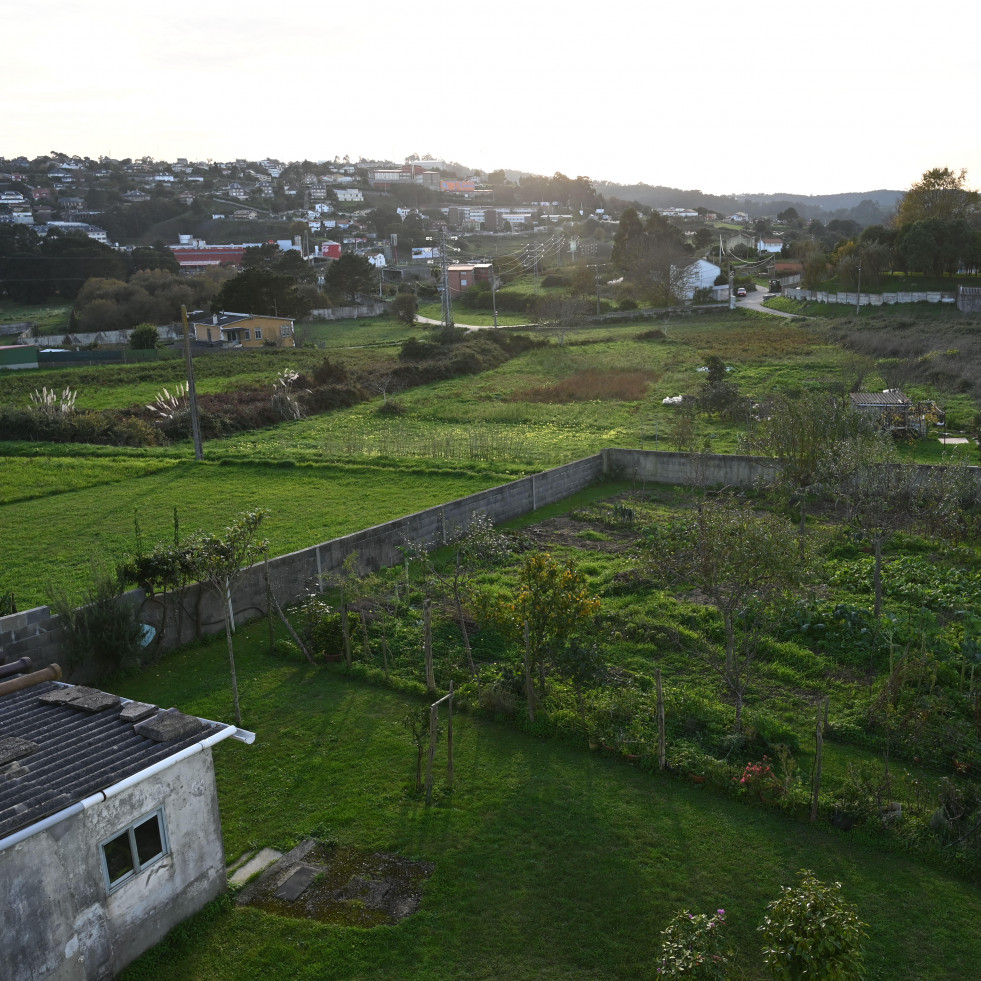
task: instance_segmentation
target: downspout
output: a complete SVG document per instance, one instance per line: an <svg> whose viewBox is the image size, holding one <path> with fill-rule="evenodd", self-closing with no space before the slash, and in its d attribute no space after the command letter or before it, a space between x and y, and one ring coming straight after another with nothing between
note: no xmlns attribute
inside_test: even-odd
<svg viewBox="0 0 981 981"><path fill-rule="evenodd" d="M193 745L130 776L103 790L98 791L83 800L17 831L0 841L0 853L35 835L108 799L190 757L232 736L248 745L255 741L255 733L229 725L220 731Z"/></svg>

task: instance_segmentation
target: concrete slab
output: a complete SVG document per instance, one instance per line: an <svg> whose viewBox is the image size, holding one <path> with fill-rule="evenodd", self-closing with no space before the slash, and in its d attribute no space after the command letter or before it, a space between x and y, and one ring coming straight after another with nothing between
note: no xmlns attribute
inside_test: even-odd
<svg viewBox="0 0 981 981"><path fill-rule="evenodd" d="M257 873L262 871L282 858L282 853L276 849L264 848L246 862L238 867L230 878L230 882L235 885L243 884Z"/></svg>
<svg viewBox="0 0 981 981"><path fill-rule="evenodd" d="M315 867L307 865L300 865L291 874L276 893L275 898L291 902L299 898L316 876L320 870Z"/></svg>

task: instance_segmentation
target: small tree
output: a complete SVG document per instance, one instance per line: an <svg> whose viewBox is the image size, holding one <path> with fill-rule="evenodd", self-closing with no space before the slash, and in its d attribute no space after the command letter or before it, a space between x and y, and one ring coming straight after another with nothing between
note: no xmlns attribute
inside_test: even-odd
<svg viewBox="0 0 981 981"><path fill-rule="evenodd" d="M732 502L721 500L698 505L690 518L650 530L648 541L651 568L656 577L668 582L686 584L696 587L722 616L725 635L725 647L721 653L712 645L705 645L700 654L722 678L736 706L736 729L740 729L745 695L755 668L755 655L765 627L767 606L777 595L793 588L803 575L803 567L793 546L794 532L783 520L769 514L759 514Z"/></svg>
<svg viewBox="0 0 981 981"><path fill-rule="evenodd" d="M806 510L807 494L829 471L831 464L844 443L863 432L865 423L844 400L835 398L825 393L808 393L794 400L781 395L770 404L766 415L748 442L748 450L772 459L774 468L773 485L778 492L796 501L800 511L800 549L803 554L806 529Z"/></svg>
<svg viewBox="0 0 981 981"><path fill-rule="evenodd" d="M158 328L154 325L149 323L142 323L134 327L130 335L129 342L130 348L136 350L148 350L157 348L159 344L160 340Z"/></svg>
<svg viewBox="0 0 981 981"><path fill-rule="evenodd" d="M415 323L417 314L417 300L414 293L404 292L399 292L392 300L390 304L390 310L398 322L410 326Z"/></svg>
<svg viewBox="0 0 981 981"><path fill-rule="evenodd" d="M257 537L258 529L267 512L263 510L252 510L243 513L226 529L224 535L196 535L193 539L192 550L195 566L203 584L209 588L221 603L225 628L233 694L236 725L241 725L241 717L232 634L234 629L233 588L247 568L259 560L267 546L267 542Z"/></svg>
<svg viewBox="0 0 981 981"><path fill-rule="evenodd" d="M525 649L525 682L529 716L534 721L536 699L533 680L533 668L537 668L541 698L545 695L546 664L554 659L561 645L572 637L587 631L600 607L599 598L589 594L587 579L571 559L561 564L548 553L536 553L526 557L519 574L517 592L512 599L503 601L497 606L496 614L513 635L523 638Z"/></svg>
<svg viewBox="0 0 981 981"><path fill-rule="evenodd" d="M430 739L430 730L431 710L429 705L409 709L401 720L401 724L416 747L417 756L416 761L416 791L420 792L423 786L422 777L422 763L424 754Z"/></svg>
<svg viewBox="0 0 981 981"><path fill-rule="evenodd" d="M862 944L867 937L867 925L860 920L854 907L840 897L841 883L824 884L808 870L801 870L801 883L796 888L781 886L782 895L767 906L767 913L760 927L764 941L764 962L776 981L859 981L864 977Z"/></svg>

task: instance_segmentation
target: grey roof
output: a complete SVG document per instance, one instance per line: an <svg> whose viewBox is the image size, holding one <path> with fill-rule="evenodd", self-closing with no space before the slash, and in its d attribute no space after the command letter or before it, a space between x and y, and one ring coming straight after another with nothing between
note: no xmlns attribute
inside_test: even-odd
<svg viewBox="0 0 981 981"><path fill-rule="evenodd" d="M912 405L911 400L899 390L890 390L879 393L875 392L866 392L852 393L849 398L854 406L908 407Z"/></svg>
<svg viewBox="0 0 981 981"><path fill-rule="evenodd" d="M154 706L136 703L91 688L44 682L0 697L0 839L82 800L229 727Z"/></svg>

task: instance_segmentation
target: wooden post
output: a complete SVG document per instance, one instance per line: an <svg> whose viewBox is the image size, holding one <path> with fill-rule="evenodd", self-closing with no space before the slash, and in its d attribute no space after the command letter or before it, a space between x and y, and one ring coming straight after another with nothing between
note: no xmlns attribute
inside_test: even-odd
<svg viewBox="0 0 981 981"><path fill-rule="evenodd" d="M426 805L430 806L432 798L433 774L433 769L438 733L438 706L435 704L430 707L430 741L427 761L426 784Z"/></svg>
<svg viewBox="0 0 981 981"><path fill-rule="evenodd" d="M823 725L823 735L827 735L829 728L829 703L830 699L826 695L824 702Z"/></svg>
<svg viewBox="0 0 981 981"><path fill-rule="evenodd" d="M447 776L449 789L453 789L454 772L453 749L453 691L454 688L452 678L449 685L448 709L447 745L448 751L448 763Z"/></svg>
<svg viewBox="0 0 981 981"><path fill-rule="evenodd" d="M434 673L432 647L431 608L431 599L427 596L424 601L424 643L425 663L426 681L427 689L431 692L436 692L436 685Z"/></svg>
<svg viewBox="0 0 981 981"><path fill-rule="evenodd" d="M818 813L821 778L823 743L822 720L821 706L818 707L815 734L815 760L813 784L813 791L810 821L813 822L817 819Z"/></svg>
<svg viewBox="0 0 981 981"><path fill-rule="evenodd" d="M655 670L657 705L658 745L659 769L663 771L666 767L666 749L665 716L661 672L659 667Z"/></svg>

